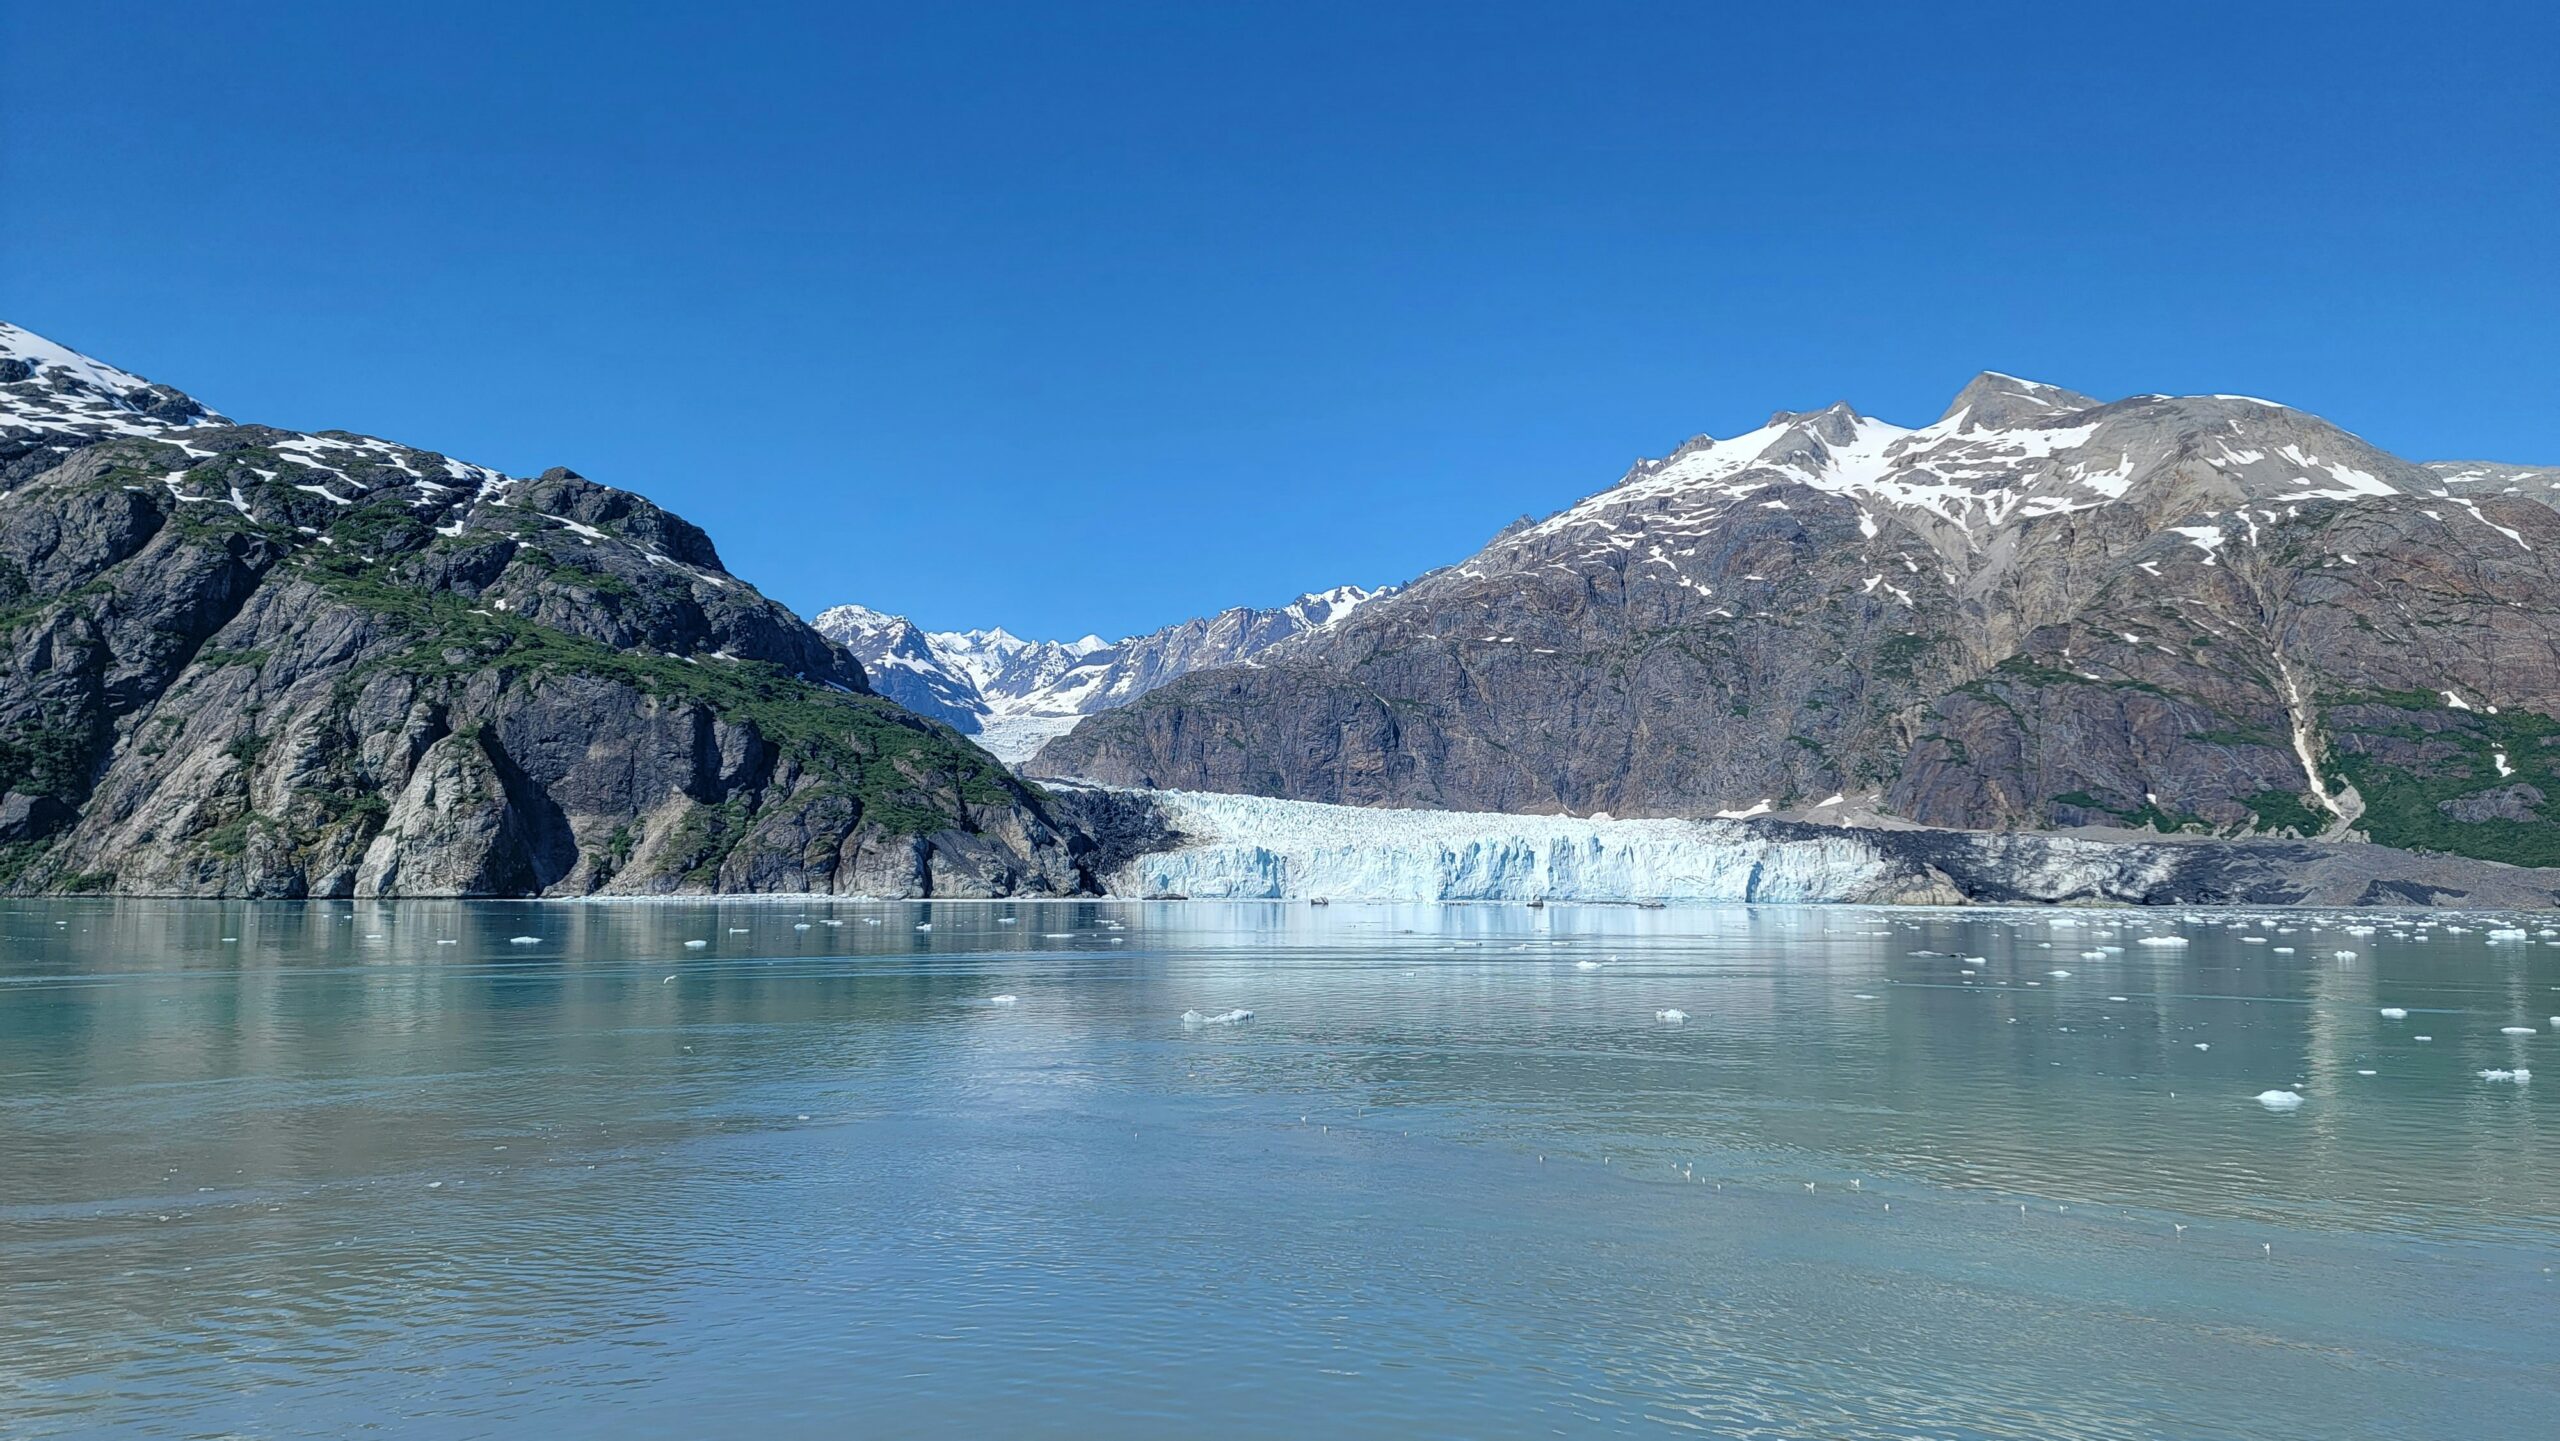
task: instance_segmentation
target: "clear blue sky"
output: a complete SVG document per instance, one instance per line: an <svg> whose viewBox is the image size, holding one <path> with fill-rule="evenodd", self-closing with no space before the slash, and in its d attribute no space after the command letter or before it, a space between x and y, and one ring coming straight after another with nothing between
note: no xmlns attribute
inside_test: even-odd
<svg viewBox="0 0 2560 1441"><path fill-rule="evenodd" d="M709 527L732 568L804 611L848 598L947 624L1108 635L1344 581L1387 582L1463 556L1519 512L1545 513L1611 481L1632 457L1838 399L1905 424L1933 417L1970 372L1994 367L2102 394L2227 390L2288 400L2409 456L2560 461L2560 28L2549 5L1638 5L593 5L585 21L543 4L126 5L0 6L0 314L255 420L375 432L525 473L555 463L649 494Z"/></svg>

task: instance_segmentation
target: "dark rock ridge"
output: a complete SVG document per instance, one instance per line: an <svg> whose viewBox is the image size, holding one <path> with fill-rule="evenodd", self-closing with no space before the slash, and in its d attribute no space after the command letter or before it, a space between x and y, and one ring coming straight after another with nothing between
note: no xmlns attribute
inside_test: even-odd
<svg viewBox="0 0 2560 1441"><path fill-rule="evenodd" d="M2560 794L2560 472L2473 462L2415 466L2305 412L2244 396L2149 396L2113 402L1989 373L1968 384L1938 422L1909 431L1837 406L1778 416L1750 435L1693 441L1561 513L1509 527L1484 549L1250 665L1196 670L1045 745L1030 773L1374 806L1693 817L1840 806L1942 827L2013 831L2094 825L2226 835L2331 836L2529 864L2560 864L2552 794Z"/></svg>
<svg viewBox="0 0 2560 1441"><path fill-rule="evenodd" d="M898 895L1064 894L1091 891L1094 844L1050 799L952 732L872 695L859 663L725 569L704 532L646 500L558 469L524 480L381 439L235 424L185 396L0 325L0 636L8 666L0 697L0 890L260 897L646 894L757 891Z"/></svg>

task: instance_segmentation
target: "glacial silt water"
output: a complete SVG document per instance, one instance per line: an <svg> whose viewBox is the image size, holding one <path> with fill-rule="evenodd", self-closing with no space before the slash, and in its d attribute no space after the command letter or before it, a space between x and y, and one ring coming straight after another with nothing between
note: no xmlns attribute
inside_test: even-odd
<svg viewBox="0 0 2560 1441"><path fill-rule="evenodd" d="M1338 1436L2455 1437L2548 1435L2560 1398L2560 1166L2547 1097L2560 1083L2560 937L2537 917L1166 903L252 904L0 902L0 1436L337 1437Z"/></svg>

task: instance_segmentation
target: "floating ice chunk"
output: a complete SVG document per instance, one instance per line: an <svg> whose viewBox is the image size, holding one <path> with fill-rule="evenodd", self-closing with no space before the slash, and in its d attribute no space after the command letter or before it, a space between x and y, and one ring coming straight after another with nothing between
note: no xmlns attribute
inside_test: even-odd
<svg viewBox="0 0 2560 1441"><path fill-rule="evenodd" d="M2523 928L2498 928L2487 931L2488 938L2494 940L2522 940L2527 938L2528 934Z"/></svg>
<svg viewBox="0 0 2560 1441"><path fill-rule="evenodd" d="M2501 1028L2501 1034L2512 1036L2525 1036L2537 1034L2537 1029L2530 1026L2515 1025Z"/></svg>
<svg viewBox="0 0 2560 1441"><path fill-rule="evenodd" d="M2411 1039L2416 1042L2432 1042L2432 1035L2415 1035Z"/></svg>
<svg viewBox="0 0 2560 1441"><path fill-rule="evenodd" d="M1869 993L1853 993L1853 998L1856 999L1870 1001L1878 999L1876 995Z"/></svg>
<svg viewBox="0 0 2560 1441"><path fill-rule="evenodd" d="M996 995L989 998L987 1004L991 1006L1002 1007L1011 1007L1018 1004L1018 996L1010 993Z"/></svg>
<svg viewBox="0 0 2560 1441"><path fill-rule="evenodd" d="M2210 1051L2210 1043L2202 1042L2194 1043L2193 1048L2201 1052Z"/></svg>
<svg viewBox="0 0 2560 1441"><path fill-rule="evenodd" d="M2106 952L2095 950L2087 950L2079 953L2080 958L2086 960L2103 960Z"/></svg>
<svg viewBox="0 0 2560 1441"><path fill-rule="evenodd" d="M1658 1021L1668 1024L1678 1024L1683 1023L1688 1019L1688 1015L1685 1011L1675 1008L1666 1008L1655 1011L1655 1017Z"/></svg>
<svg viewBox="0 0 2560 1441"><path fill-rule="evenodd" d="M745 927L729 927L727 933L734 934L745 934L749 933L749 928Z"/></svg>
<svg viewBox="0 0 2560 1441"><path fill-rule="evenodd" d="M2049 977L2056 978L2070 978L2072 974L2069 970L2055 969L2057 970L2051 970L2046 973Z"/></svg>
<svg viewBox="0 0 2560 1441"><path fill-rule="evenodd" d="M2285 1112L2297 1109L2304 1103L2304 1098L2294 1091L2271 1089L2260 1093L2254 1098L2261 1106L2271 1111Z"/></svg>
<svg viewBox="0 0 2560 1441"><path fill-rule="evenodd" d="M2176 936L2145 936L2137 939L2136 944L2155 947L2184 947L2190 943L2188 938Z"/></svg>
<svg viewBox="0 0 2560 1441"><path fill-rule="evenodd" d="M1251 1009L1238 1008L1212 1014L1205 1014L1196 1010L1185 1012L1181 1020L1186 1027L1217 1025L1235 1025L1251 1021L1255 1015Z"/></svg>
<svg viewBox="0 0 2560 1441"><path fill-rule="evenodd" d="M511 936L509 943L515 945L536 945L542 943L539 936Z"/></svg>
<svg viewBox="0 0 2560 1441"><path fill-rule="evenodd" d="M2273 953L2278 954L2294 954L2296 948L2288 946L2271 947Z"/></svg>
<svg viewBox="0 0 2560 1441"><path fill-rule="evenodd" d="M2398 1020L2405 1019L2408 1014L2406 1008L2394 1007L2384 1007L2379 1010L2379 1014L2383 1019Z"/></svg>
<svg viewBox="0 0 2560 1441"><path fill-rule="evenodd" d="M2341 960L2352 960L2357 958L2358 953L2352 950L2341 949L2333 951L2333 958Z"/></svg>
<svg viewBox="0 0 2560 1441"><path fill-rule="evenodd" d="M1585 959L1576 962L1576 969L1586 971L1594 971L1602 968L1603 962Z"/></svg>
<svg viewBox="0 0 2560 1441"><path fill-rule="evenodd" d="M2110 995L2106 999L2111 1002L2116 1002L2120 1003L2128 1001L2128 997L2120 995Z"/></svg>
<svg viewBox="0 0 2560 1441"><path fill-rule="evenodd" d="M710 943L705 939L691 939L683 943L686 948L706 948Z"/></svg>
<svg viewBox="0 0 2560 1441"><path fill-rule="evenodd" d="M933 929L933 924L929 922L917 924L914 929L918 931L929 931Z"/></svg>
<svg viewBox="0 0 2560 1441"><path fill-rule="evenodd" d="M2530 1069L2520 1067L2512 1069L2484 1069L2477 1073L2481 1080L2493 1082L2510 1082L2518 1084L2529 1083L2532 1074Z"/></svg>

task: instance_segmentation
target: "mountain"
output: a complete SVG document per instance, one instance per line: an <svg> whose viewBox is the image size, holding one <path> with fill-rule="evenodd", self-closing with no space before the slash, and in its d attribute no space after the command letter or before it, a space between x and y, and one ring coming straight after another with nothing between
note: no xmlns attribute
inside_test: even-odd
<svg viewBox="0 0 2560 1441"><path fill-rule="evenodd" d="M842 605L822 611L813 621L814 628L858 658L876 692L923 716L943 722L964 733L976 734L983 725L989 709L971 676L945 662L927 635L902 617L888 615L857 605Z"/></svg>
<svg viewBox="0 0 2560 1441"><path fill-rule="evenodd" d="M1046 798L959 736L872 693L858 662L726 569L704 532L644 499L557 468L525 479L382 439L235 423L183 394L0 324L0 816L0 890L242 896L658 893L713 890L917 894L1072 893L1091 889L1096 844Z"/></svg>
<svg viewBox="0 0 2560 1441"><path fill-rule="evenodd" d="M1279 608L1236 607L1110 644L1093 635L1071 642L1023 640L1002 629L923 632L904 619L856 605L835 606L817 614L815 628L853 652L867 666L883 694L978 737L993 753L1009 761L1024 759L1082 718L1126 703L1196 669L1246 661L1290 640L1327 629L1392 590L1346 586L1305 594Z"/></svg>
<svg viewBox="0 0 2560 1441"><path fill-rule="evenodd" d="M2146 395L2111 401L1986 372L1929 425L1905 429L1838 406L1779 414L1744 436L1695 439L1546 520L1515 523L1480 551L1255 664L1198 669L1045 745L1026 770L1041 775L1374 806L1689 818L1823 809L1983 830L2106 827L2349 838L2519 862L2559 863L2560 523L2548 471L2474 463L2412 465L2309 413L2251 397Z"/></svg>

